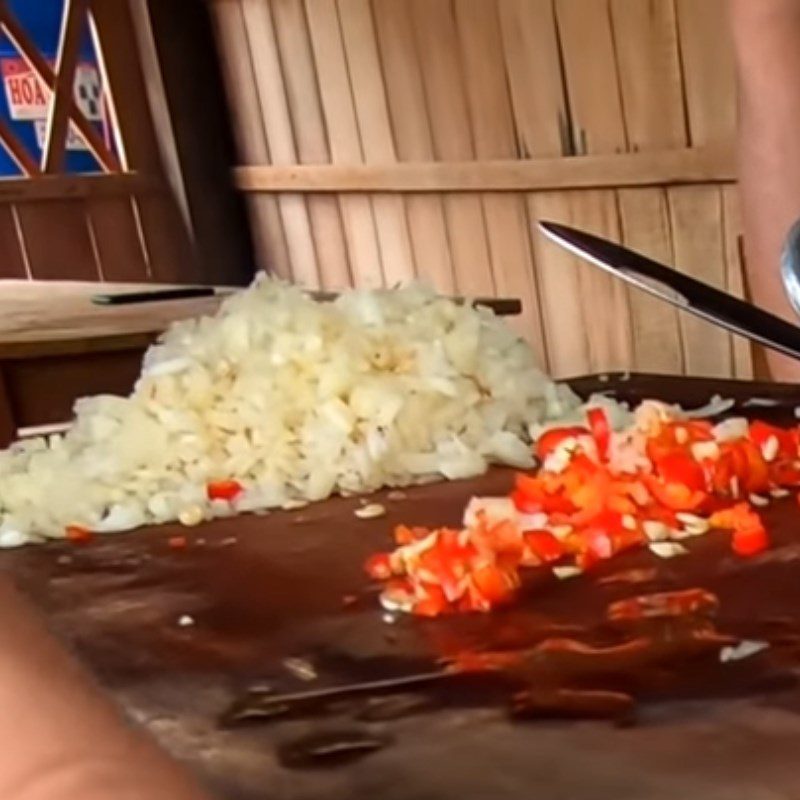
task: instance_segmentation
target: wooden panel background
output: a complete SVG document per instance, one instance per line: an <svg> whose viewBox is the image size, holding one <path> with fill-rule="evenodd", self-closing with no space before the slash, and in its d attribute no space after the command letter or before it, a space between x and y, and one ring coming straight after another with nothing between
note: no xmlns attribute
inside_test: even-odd
<svg viewBox="0 0 800 800"><path fill-rule="evenodd" d="M750 378L752 362L749 345L590 269L543 239L534 227L538 219L561 220L621 241L741 296L744 289L732 148L734 129L734 78L724 21L726 0L212 0L239 147L238 185L247 195L262 266L312 288L391 285L418 278L447 293L514 295L523 299L525 310L517 324L538 351L543 365L558 377L615 368Z"/></svg>

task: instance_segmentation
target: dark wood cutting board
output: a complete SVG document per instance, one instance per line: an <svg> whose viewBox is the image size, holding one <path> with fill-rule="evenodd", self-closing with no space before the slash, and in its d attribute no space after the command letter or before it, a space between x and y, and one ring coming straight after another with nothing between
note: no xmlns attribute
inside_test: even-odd
<svg viewBox="0 0 800 800"><path fill-rule="evenodd" d="M303 770L286 769L276 760L275 746L306 732L352 725L353 707L319 718L285 720L228 731L218 725L219 714L246 688L260 681L285 691L309 685L285 665L292 656L315 663L319 677L310 685L330 685L371 677L406 674L423 666L447 641L491 639L531 618L546 617L563 625L600 616L608 602L637 590L602 578L636 568L656 568L660 587L708 586L721 597L720 623L745 634L758 616L781 617L800 627L800 512L793 498L778 502L766 512L778 544L768 557L744 564L732 557L722 534L703 538L685 558L660 562L648 553L626 554L591 578L549 583L526 601L524 609L465 619L386 622L372 595L346 607L342 597L364 590L363 558L388 544L395 523L457 524L469 496L503 493L511 485L511 472L496 469L476 481L437 484L408 491L405 499L380 498L389 514L371 521L356 519L357 499L336 499L295 511L217 521L190 531L174 526L104 537L85 547L55 544L2 553L0 560L47 617L54 632L75 651L111 695L220 797L228 800L380 798L478 800L521 800L532 796L570 798L745 800L800 797L800 772L795 765L800 732L800 690L756 691L726 699L701 695L648 702L636 727L621 730L602 722L510 722L500 704L453 702L393 721L360 724L393 740L389 747L343 768ZM648 396L701 405L711 395L779 398L778 408L749 407L754 414L790 418L800 393L791 387L641 376L576 379L579 392L610 391L633 400ZM170 549L168 539L176 534L188 537L187 549Z"/></svg>

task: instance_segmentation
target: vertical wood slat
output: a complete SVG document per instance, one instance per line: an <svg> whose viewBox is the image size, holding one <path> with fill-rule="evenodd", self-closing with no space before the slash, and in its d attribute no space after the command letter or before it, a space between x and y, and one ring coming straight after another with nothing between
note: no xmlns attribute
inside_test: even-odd
<svg viewBox="0 0 800 800"><path fill-rule="evenodd" d="M702 187L674 187L667 190L671 221L676 267L718 288L724 288L726 284L721 198L717 186ZM685 365L688 373L724 377L732 374L732 356L728 333L696 317L681 314L681 323Z"/></svg>
<svg viewBox="0 0 800 800"><path fill-rule="evenodd" d="M600 0L589 4L576 0L556 0L557 24L562 47L570 111L577 152L587 154L625 152L627 142L614 36L611 24L609 0ZM580 275L582 322L589 330L589 359L593 369L608 369L630 362L632 354L630 309L632 301L627 286L583 263L577 265ZM620 224L615 194L610 190L584 193L570 193L568 197L574 206L572 215L577 227L587 227L602 235L619 238ZM563 299L551 295L544 298L544 303L560 303Z"/></svg>
<svg viewBox="0 0 800 800"><path fill-rule="evenodd" d="M339 17L365 163L391 163L397 160L388 110L386 94L369 0L338 0ZM373 210L381 255L384 279L387 286L407 283L415 277L415 269L404 200L400 196L388 194L374 194L372 200Z"/></svg>
<svg viewBox="0 0 800 800"><path fill-rule="evenodd" d="M744 276L744 266L742 262L742 229L738 193L735 187L728 186L721 188L722 200L724 250L726 273L726 287L727 291L742 299L746 296ZM735 377L742 379L750 379L754 378L753 348L751 342L743 337L731 336L732 357Z"/></svg>
<svg viewBox="0 0 800 800"><path fill-rule="evenodd" d="M138 227L133 198L117 197L106 198L92 198L88 200L88 216L100 266L100 273L103 280L111 282L146 282L152 277L145 246Z"/></svg>
<svg viewBox="0 0 800 800"><path fill-rule="evenodd" d="M674 0L611 0L611 16L615 50L618 58L623 115L630 151L687 147L687 122L684 110L679 52Z"/></svg>
<svg viewBox="0 0 800 800"><path fill-rule="evenodd" d="M582 317L581 298L580 268L575 259L562 248L538 234L534 239L535 258L542 297L542 314L544 322L547 362L553 376L559 378L589 373L591 369L587 325ZM529 216L533 223L543 220L548 220L572 224L573 200L563 192L544 192L528 195Z"/></svg>
<svg viewBox="0 0 800 800"><path fill-rule="evenodd" d="M566 88L571 116L575 154L626 152L627 147L609 6L609 0L594 0L588 4L583 0L555 0L557 27L562 49L566 78Z"/></svg>
<svg viewBox="0 0 800 800"><path fill-rule="evenodd" d="M619 67L621 106L630 149L648 151L687 145L686 120L683 103L676 25L673 0L654 0L645 4L634 0L610 0L612 31ZM678 373L683 372L684 362L679 315L672 307L635 289L629 289L633 348L633 366L646 371ZM674 262L668 207L664 190L657 188L618 191L618 203L624 243L668 264Z"/></svg>
<svg viewBox="0 0 800 800"><path fill-rule="evenodd" d="M609 313L605 298L609 290L602 280L606 277L595 270L586 268L560 247L539 236L535 242L537 261L543 293L548 301L543 304L543 314L546 324L546 342L551 370L556 377L563 378L572 375L629 368L632 360L632 345L629 326L619 326L619 313L627 313L625 295L618 296L613 312ZM545 192L529 196L530 214L536 221L545 219L572 225L611 239L620 239L619 221L613 202L613 193L606 191L582 191L578 192Z"/></svg>
<svg viewBox="0 0 800 800"><path fill-rule="evenodd" d="M476 0L456 0L456 17L462 51L466 88L477 159L512 158L516 155L516 137L510 96L507 85L499 16L495 5ZM540 364L546 367L546 354L543 344L543 331L524 202L521 196L514 194L486 193L483 202L495 290L498 294L519 297L523 303L523 312L514 323L520 333L526 336L536 349Z"/></svg>
<svg viewBox="0 0 800 800"><path fill-rule="evenodd" d="M674 307L643 292L631 290L630 294L631 302L631 323L633 347L633 368L646 372L672 374L681 374L684 370L683 353L679 315ZM667 264L674 263L669 214L665 192L661 189L624 189L618 191L618 198L623 242L626 246Z"/></svg>
<svg viewBox="0 0 800 800"><path fill-rule="evenodd" d="M241 7L237 0L212 3L216 33L224 54L222 61L223 74L233 116L233 128L241 158L248 164L269 164L269 155L252 66L252 58L249 50ZM277 199L272 195L261 193L248 197L248 207L259 268L284 277L290 276L291 268L288 249L277 207Z"/></svg>
<svg viewBox="0 0 800 800"><path fill-rule="evenodd" d="M397 155L401 161L433 161L433 143L426 107L420 65L414 40L413 26L407 5L398 3L394 0L373 0L373 8L387 94L387 98ZM430 282L434 288L445 293L453 293L455 286L453 266L447 235L442 199L436 195L410 195L405 199L414 260L419 277Z"/></svg>
<svg viewBox="0 0 800 800"><path fill-rule="evenodd" d="M727 11L725 0L705 0L701 4L685 0L676 0L676 4L690 142L694 147L732 140L735 129L736 106L733 61L730 40L719 31ZM743 292L743 278L741 260L732 251L733 232L725 226L735 221L734 206L729 204L729 214L725 215L724 194L717 187L686 187L669 191L672 209L676 256L685 262L677 265L718 286ZM686 341L687 348L705 346L711 354L718 353L720 359L713 374L734 374L736 370L748 373L749 349L710 326L691 321L683 329L694 331L695 341ZM698 362L694 356L686 361L688 370L714 369L715 365L704 357Z"/></svg>
<svg viewBox="0 0 800 800"><path fill-rule="evenodd" d="M202 283L193 267L193 260L184 226L184 221L174 197L166 192L155 194L146 194L132 199L137 207L149 264L149 274L154 281L161 283Z"/></svg>
<svg viewBox="0 0 800 800"><path fill-rule="evenodd" d="M89 0L65 0L62 15L62 24L56 66L56 74L54 90L51 95L42 153L41 170L47 173L58 173L63 165L66 149L70 110L74 88L75 75L80 52L81 39L87 20Z"/></svg>
<svg viewBox="0 0 800 800"><path fill-rule="evenodd" d="M473 160L661 150L724 139L715 126L713 104L696 99L731 78L723 65L712 82L702 75L703 57L714 60L714 50L685 24L694 15L715 36L722 16L686 0L411 0L259 0L272 10L298 161L305 163L389 163L393 161ZM405 206L409 230L387 251L386 216L377 210L384 197L362 194L327 201L366 203L372 213L358 232L372 239L387 278L393 273L385 254L410 248L419 275L444 291L509 293L522 297L528 314L541 310L542 334L523 324L533 344L544 350L557 374L633 366L676 372L700 368L684 361L699 335L677 312L594 271L543 241L530 224L548 216L619 239L662 260L715 261L705 268L737 292L737 226L728 189L718 191L713 203L699 186L517 195L484 193L409 195L390 199ZM693 208L699 214L704 231L717 227L704 256L698 239L682 231L672 240L677 217L690 221ZM747 370L747 357L725 333L717 343L731 353L725 370ZM343 216L350 256L355 227ZM375 276L376 261L365 267ZM708 0L718 11L722 0Z"/></svg>
<svg viewBox="0 0 800 800"><path fill-rule="evenodd" d="M0 260L0 279L14 278L23 279L29 277L26 263L27 255L23 250L24 243L21 239L17 224L14 207L3 204L0 208L0 252L2 256Z"/></svg>
<svg viewBox="0 0 800 800"><path fill-rule="evenodd" d="M100 273L88 224L86 202L81 199L64 200L40 200L22 203L17 207L17 211L32 278L40 280L79 280L96 281L100 279Z"/></svg>
<svg viewBox="0 0 800 800"><path fill-rule="evenodd" d="M336 0L306 0L306 9L313 51L320 84L320 93L328 134L331 155L333 163L362 163L363 156L341 32ZM356 286L376 287L384 284L380 250L371 201L367 196L350 195L341 197L340 205L352 272Z"/></svg>
<svg viewBox="0 0 800 800"><path fill-rule="evenodd" d="M497 0L506 68L511 96L518 149L521 157L553 157L571 153L572 145L561 61L552 0ZM533 274L533 292L525 299L535 306L527 311L538 319L538 328L534 323L526 333L526 337L536 348L542 365L551 370L548 342L554 332L548 329L544 299L547 294L548 277L551 297L561 277L553 274L543 277L548 268L540 246L538 251L532 244L541 236L534 226L534 200L523 197L523 216L528 232ZM560 367L567 373L574 372L569 368ZM534 82L529 79L531 75L538 76Z"/></svg>
<svg viewBox="0 0 800 800"><path fill-rule="evenodd" d="M142 72L136 49L131 46L130 35L134 28L129 6L113 0L91 0L90 26L107 85L111 90L111 103L113 115L125 141L125 158L128 168L139 170L146 174L162 175L162 165ZM193 283L199 281L189 236L175 199L168 193L139 195L135 200L148 254L152 278L160 282Z"/></svg>
<svg viewBox="0 0 800 800"><path fill-rule="evenodd" d="M275 0L272 5L273 19L283 70L286 92L298 158L301 163L321 164L330 163L330 158L317 80L304 9L303 0ZM338 199L334 196L322 195L309 195L306 200L313 237L320 283L325 289L336 290L350 286L352 282Z"/></svg>
<svg viewBox="0 0 800 800"><path fill-rule="evenodd" d="M691 144L697 146L732 140L736 127L736 95L732 48L725 24L727 9L727 0L676 0L685 93Z"/></svg>
<svg viewBox="0 0 800 800"><path fill-rule="evenodd" d="M262 0L242 0L242 11L253 65L253 70L271 163L277 165L296 164L297 159L291 122L276 38L271 16L270 5ZM319 288L317 261L305 197L301 195L283 194L278 199L278 207L289 253L292 276L296 282L309 288Z"/></svg>
<svg viewBox="0 0 800 800"><path fill-rule="evenodd" d="M420 60L435 153L438 160L470 160L474 158L474 146L466 97L453 9L449 3L426 0L409 0ZM490 253L481 201L478 196L467 194L445 194L443 198L451 253L453 258L457 292L474 296L493 292Z"/></svg>
<svg viewBox="0 0 800 800"><path fill-rule="evenodd" d="M571 144L568 140L568 120L555 24L554 10L552 0L498 0L498 6L508 78L511 95L520 156L524 158L569 155Z"/></svg>

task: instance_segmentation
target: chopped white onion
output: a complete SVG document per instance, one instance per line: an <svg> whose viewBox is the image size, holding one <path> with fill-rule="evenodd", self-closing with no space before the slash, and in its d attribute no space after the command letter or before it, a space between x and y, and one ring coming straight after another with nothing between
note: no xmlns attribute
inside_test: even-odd
<svg viewBox="0 0 800 800"><path fill-rule="evenodd" d="M685 546L675 542L663 541L665 542L654 542L649 545L649 550L660 558L667 559L687 554L689 552Z"/></svg>
<svg viewBox="0 0 800 800"><path fill-rule="evenodd" d="M721 663L726 663L745 659L757 654L769 648L769 642L750 640L741 640L737 645L724 647L720 650L719 659Z"/></svg>
<svg viewBox="0 0 800 800"><path fill-rule="evenodd" d="M287 507L339 494L360 494L445 478L456 479L480 475L494 462L522 469L532 466L529 429L577 413L582 401L567 386L555 384L537 368L533 350L487 309L454 303L415 285L398 290L346 292L334 302L316 302L297 288L266 278L226 299L213 316L176 322L146 354L141 375L130 398L104 395L78 401L74 422L63 436L20 441L0 454L0 532L17 531L6 538L62 537L68 524L108 532L179 519L185 526L232 513ZM209 482L235 479L244 489L231 503L213 502L205 494ZM610 414L617 406L611 401L601 401Z"/></svg>
<svg viewBox="0 0 800 800"><path fill-rule="evenodd" d="M737 440L748 436L749 424L747 419L743 417L733 417L724 420L714 426L713 431L714 438L718 442L724 442Z"/></svg>

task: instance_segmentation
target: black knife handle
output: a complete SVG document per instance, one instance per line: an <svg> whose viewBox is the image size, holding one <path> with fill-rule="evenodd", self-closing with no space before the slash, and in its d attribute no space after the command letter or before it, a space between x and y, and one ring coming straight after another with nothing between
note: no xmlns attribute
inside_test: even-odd
<svg viewBox="0 0 800 800"><path fill-rule="evenodd" d="M96 305L104 305L108 306L136 304L163 301L196 298L215 296L215 290L211 287L187 287L183 288L110 294L99 294L92 297L92 303Z"/></svg>

